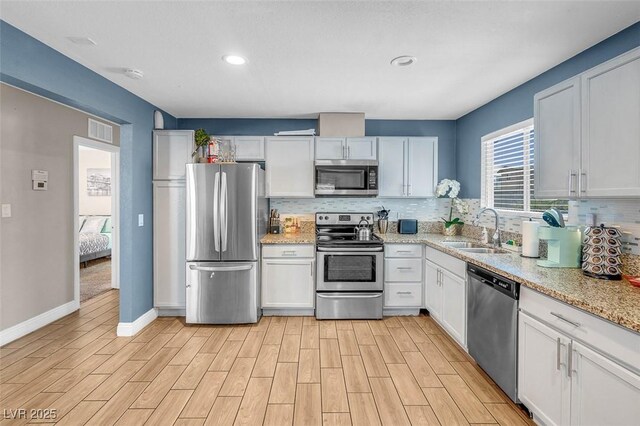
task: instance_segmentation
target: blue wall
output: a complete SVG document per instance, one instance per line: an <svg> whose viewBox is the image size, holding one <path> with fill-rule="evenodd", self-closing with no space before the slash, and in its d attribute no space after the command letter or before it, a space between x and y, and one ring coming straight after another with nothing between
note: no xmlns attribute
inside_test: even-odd
<svg viewBox="0 0 640 426"><path fill-rule="evenodd" d="M494 131L533 117L533 98L534 94L608 60L640 45L640 23L635 24L534 78L457 120L457 153L456 157L457 177L461 183L462 191L462 196L469 198L479 198L481 190L481 137Z"/></svg>
<svg viewBox="0 0 640 426"><path fill-rule="evenodd" d="M120 271L120 322L131 322L153 307L152 216L152 141L153 113L156 107L3 21L0 21L0 81L13 85L121 124L120 209L121 266ZM165 127L175 129L176 119L165 112ZM144 227L137 227L137 216L141 212L146 218Z"/></svg>
<svg viewBox="0 0 640 426"><path fill-rule="evenodd" d="M438 136L439 166L439 178L455 178L456 174L455 156L456 148L456 126L454 120L379 120L367 119L365 123L365 135L370 136ZM317 128L317 120L313 119L219 119L213 118L207 119L179 118L178 123L178 129L193 129L204 128L208 133L218 135L272 135L276 132L284 130L297 130L313 128Z"/></svg>

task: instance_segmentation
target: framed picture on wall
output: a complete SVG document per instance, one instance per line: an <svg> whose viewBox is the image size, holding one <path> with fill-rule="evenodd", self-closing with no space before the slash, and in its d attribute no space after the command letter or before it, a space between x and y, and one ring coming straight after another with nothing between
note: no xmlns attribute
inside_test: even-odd
<svg viewBox="0 0 640 426"><path fill-rule="evenodd" d="M87 196L111 196L111 169L103 168L87 168Z"/></svg>

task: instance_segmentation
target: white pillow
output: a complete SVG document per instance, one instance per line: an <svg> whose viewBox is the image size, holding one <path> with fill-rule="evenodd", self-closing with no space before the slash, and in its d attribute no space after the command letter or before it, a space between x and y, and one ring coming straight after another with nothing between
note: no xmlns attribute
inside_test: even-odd
<svg viewBox="0 0 640 426"><path fill-rule="evenodd" d="M90 217L92 216L86 218L85 222L80 232L83 233L100 233L102 230L106 221L106 217Z"/></svg>

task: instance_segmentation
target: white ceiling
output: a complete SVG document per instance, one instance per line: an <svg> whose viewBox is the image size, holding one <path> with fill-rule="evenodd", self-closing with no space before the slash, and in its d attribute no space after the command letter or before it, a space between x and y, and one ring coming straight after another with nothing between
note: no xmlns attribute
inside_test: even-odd
<svg viewBox="0 0 640 426"><path fill-rule="evenodd" d="M1 1L1 18L137 95L179 117L314 117L321 111L365 111L368 118L413 119L455 119L640 20L640 2L636 1L492 1L470 2L436 1L412 2L323 1L199 2L175 1L83 1ZM416 55L419 61L409 68L392 67L389 60L400 55ZM226 53L241 54L250 60L244 67L230 66L219 59ZM122 75L122 68L139 68L145 73L142 80L132 80ZM69 36L87 36L98 42L96 47L70 43Z"/></svg>

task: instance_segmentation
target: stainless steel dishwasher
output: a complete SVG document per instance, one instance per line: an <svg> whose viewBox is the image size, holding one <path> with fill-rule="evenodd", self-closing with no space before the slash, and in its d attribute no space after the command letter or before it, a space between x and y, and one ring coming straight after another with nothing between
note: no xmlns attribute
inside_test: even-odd
<svg viewBox="0 0 640 426"><path fill-rule="evenodd" d="M518 314L519 284L513 281L489 271L473 265L468 265L467 270L468 274L467 339L469 353L479 365L513 401L517 403L517 372Z"/></svg>

